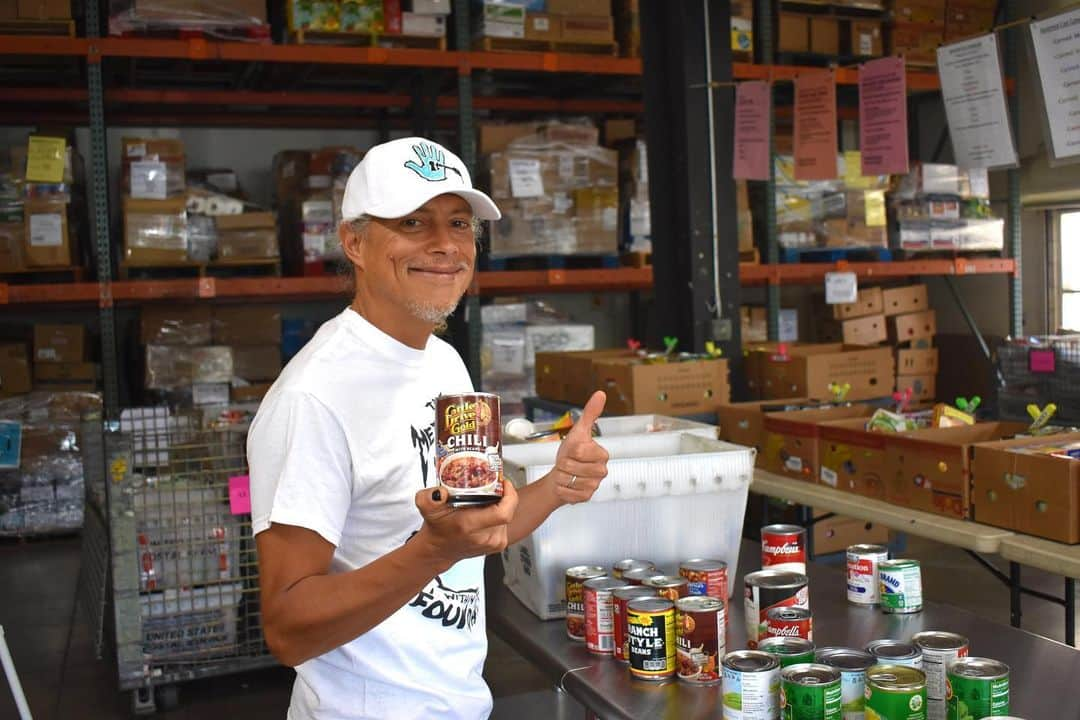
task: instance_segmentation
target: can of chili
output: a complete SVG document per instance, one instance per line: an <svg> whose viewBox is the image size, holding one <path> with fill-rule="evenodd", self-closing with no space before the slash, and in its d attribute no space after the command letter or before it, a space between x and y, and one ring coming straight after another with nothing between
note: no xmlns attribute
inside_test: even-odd
<svg viewBox="0 0 1080 720"><path fill-rule="evenodd" d="M436 401L436 468L439 481L448 494L448 503L456 505L480 505L496 503L503 498L501 444L500 401L498 396L486 393L465 393L439 396Z"/></svg>
<svg viewBox="0 0 1080 720"><path fill-rule="evenodd" d="M612 603L613 609L614 660L624 663L629 663L627 627L627 605L632 600L643 598L658 597L657 591L653 588L638 586L629 586L614 590Z"/></svg>
<svg viewBox="0 0 1080 720"><path fill-rule="evenodd" d="M720 664L726 652L725 602L719 599L707 596L689 596L676 601L677 674L681 681L696 685L714 685L719 683L721 678Z"/></svg>
<svg viewBox="0 0 1080 720"><path fill-rule="evenodd" d="M679 576L655 575L644 580L642 584L656 589L661 597L665 597L673 602L681 598L689 595L689 584L685 577Z"/></svg>
<svg viewBox="0 0 1080 720"><path fill-rule="evenodd" d="M704 595L721 599L726 603L729 597L727 564L722 560L702 559L691 559L679 564L679 574L687 579L689 584L688 588L690 595Z"/></svg>
<svg viewBox="0 0 1080 720"><path fill-rule="evenodd" d="M623 571L621 579L633 585L644 585L645 581L651 578L661 576L662 572L654 568L637 568Z"/></svg>
<svg viewBox="0 0 1080 720"><path fill-rule="evenodd" d="M612 591L628 586L621 580L608 577L597 577L584 582L584 607L586 646L591 653L603 655L612 655L614 650L613 603Z"/></svg>
<svg viewBox="0 0 1080 720"><path fill-rule="evenodd" d="M636 570L655 570L655 565L651 561L647 561L634 559L624 559L613 563L611 575L616 578L623 579L626 572Z"/></svg>
<svg viewBox="0 0 1080 720"><path fill-rule="evenodd" d="M566 569L565 580L566 615L567 634L570 639L581 642L585 641L584 593L584 582L593 578L606 576L605 568L599 566L580 565Z"/></svg>

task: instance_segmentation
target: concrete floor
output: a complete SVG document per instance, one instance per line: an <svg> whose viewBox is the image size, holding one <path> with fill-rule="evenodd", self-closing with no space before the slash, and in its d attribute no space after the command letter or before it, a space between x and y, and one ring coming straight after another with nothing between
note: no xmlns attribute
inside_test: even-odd
<svg viewBox="0 0 1080 720"><path fill-rule="evenodd" d="M115 668L108 660L95 660L91 633L81 616L75 614L76 585L80 559L78 538L0 543L0 624L3 628L35 720L111 720L131 717L131 694L117 692ZM181 685L179 707L159 715L170 720L209 720L243 718L284 718L292 680L290 669L275 668L191 682ZM1008 590L960 550L909 537L905 556L921 559L927 599L966 607L996 622L1009 623ZM553 682L497 637L492 637L485 675L496 699L494 717L518 720L582 717L581 706L552 692ZM1035 599L1025 599L1022 628L1058 640L1064 640L1064 614L1061 607ZM1024 581L1030 587L1061 596L1064 584L1061 578L1025 568ZM0 681L0 719L17 718L14 702L6 684ZM995 556L988 559L1004 570L1008 565Z"/></svg>

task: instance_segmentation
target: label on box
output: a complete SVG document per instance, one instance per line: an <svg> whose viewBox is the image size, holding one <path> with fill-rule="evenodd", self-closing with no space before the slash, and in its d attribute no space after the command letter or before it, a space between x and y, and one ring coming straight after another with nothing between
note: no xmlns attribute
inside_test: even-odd
<svg viewBox="0 0 1080 720"><path fill-rule="evenodd" d="M165 163L158 161L148 161L144 160L131 163L130 169L131 185L131 194L132 198L151 199L167 199L166 167Z"/></svg>
<svg viewBox="0 0 1080 720"><path fill-rule="evenodd" d="M496 338L492 346L492 363L491 368L493 373L505 375L523 375L525 371L525 344L524 339L510 340L504 340Z"/></svg>
<svg viewBox="0 0 1080 720"><path fill-rule="evenodd" d="M39 361L58 362L60 361L60 356L54 347L38 347L35 354L35 359Z"/></svg>
<svg viewBox="0 0 1080 720"><path fill-rule="evenodd" d="M732 44L730 49L738 51L751 51L753 47L752 39L753 35L753 25L751 19L733 17L730 21L731 37Z"/></svg>
<svg viewBox="0 0 1080 720"><path fill-rule="evenodd" d="M197 406L225 404L229 403L229 383L194 383L192 387L193 404Z"/></svg>
<svg viewBox="0 0 1080 720"><path fill-rule="evenodd" d="M234 515L249 514L251 510L250 485L250 479L248 475L230 477L228 482L229 494L230 513Z"/></svg>
<svg viewBox="0 0 1080 720"><path fill-rule="evenodd" d="M22 423L15 421L5 420L0 422L0 469L18 469L20 465L21 445ZM0 378L0 387L4 379Z"/></svg>
<svg viewBox="0 0 1080 720"><path fill-rule="evenodd" d="M830 272L825 275L826 304L844 304L856 302L858 287L857 274L850 272Z"/></svg>
<svg viewBox="0 0 1080 720"><path fill-rule="evenodd" d="M30 229L29 244L34 247L60 247L63 243L63 216L59 214L32 214L30 218Z"/></svg>
<svg viewBox="0 0 1080 720"><path fill-rule="evenodd" d="M541 164L539 159L519 158L510 158L509 163L509 171L512 196L516 198L531 198L544 196L544 188L541 173Z"/></svg>
<svg viewBox="0 0 1080 720"><path fill-rule="evenodd" d="M781 342L794 342L798 340L798 312L794 309L780 309L778 317L778 335L777 339Z"/></svg>
<svg viewBox="0 0 1080 720"><path fill-rule="evenodd" d="M59 138L31 135L28 140L25 177L29 182L56 183L63 183L66 155L66 142L64 138Z"/></svg>
<svg viewBox="0 0 1080 720"><path fill-rule="evenodd" d="M326 235L323 233L303 233L302 238L305 258L309 258L319 259L326 253Z"/></svg>
<svg viewBox="0 0 1080 720"><path fill-rule="evenodd" d="M990 194L988 171L986 168L969 168L968 170L970 193L971 197L978 198L989 198Z"/></svg>
<svg viewBox="0 0 1080 720"><path fill-rule="evenodd" d="M532 18L533 28L539 32L546 32L550 30L550 20L546 17L536 17Z"/></svg>
<svg viewBox="0 0 1080 720"><path fill-rule="evenodd" d="M554 205L554 213L559 214L565 214L572 208L573 204L572 200L566 192L555 192L552 197Z"/></svg>
<svg viewBox="0 0 1080 720"><path fill-rule="evenodd" d="M803 466L802 458L792 456L787 459L784 464L785 468L793 472L802 472Z"/></svg>
<svg viewBox="0 0 1080 720"><path fill-rule="evenodd" d="M823 483L834 488L838 487L838 474L834 470L822 466L820 472L820 476Z"/></svg>
<svg viewBox="0 0 1080 720"><path fill-rule="evenodd" d="M143 158L146 154L146 145L142 142L137 144L132 144L127 146L127 157L132 158Z"/></svg>
<svg viewBox="0 0 1080 720"><path fill-rule="evenodd" d="M869 227L884 227L887 223L886 212L885 193L882 189L873 191L867 191L864 193L866 225Z"/></svg>
<svg viewBox="0 0 1080 720"><path fill-rule="evenodd" d="M873 34L868 32L859 33L859 46L858 53L859 55L868 56L873 54L874 42L873 43L874 38Z"/></svg>

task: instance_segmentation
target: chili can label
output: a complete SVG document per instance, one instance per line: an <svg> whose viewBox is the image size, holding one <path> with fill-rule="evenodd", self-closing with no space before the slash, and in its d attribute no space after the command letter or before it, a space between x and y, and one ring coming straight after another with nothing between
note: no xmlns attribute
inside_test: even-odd
<svg viewBox="0 0 1080 720"><path fill-rule="evenodd" d="M679 679L690 684L713 685L720 681L720 663L726 652L725 606L721 600L704 596L692 596L676 602L677 672Z"/></svg>
<svg viewBox="0 0 1080 720"><path fill-rule="evenodd" d="M444 487L452 504L488 504L498 502L503 496L501 445L500 406L498 396L485 393L467 393L441 396L436 400L436 432L437 436L436 469L440 485Z"/></svg>

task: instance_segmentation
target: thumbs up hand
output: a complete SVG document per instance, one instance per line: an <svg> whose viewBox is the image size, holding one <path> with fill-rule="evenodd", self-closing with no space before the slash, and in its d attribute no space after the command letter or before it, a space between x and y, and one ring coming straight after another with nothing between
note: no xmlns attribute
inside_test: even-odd
<svg viewBox="0 0 1080 720"><path fill-rule="evenodd" d="M593 439L592 432L593 426L602 413L606 402L605 392L597 391L591 397L583 409L582 415L563 440L557 453L555 468L552 472L558 499L563 503L572 504L586 501L590 499L607 473L608 452Z"/></svg>

